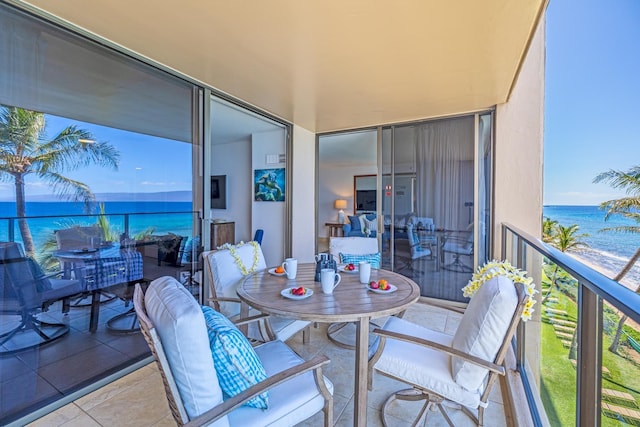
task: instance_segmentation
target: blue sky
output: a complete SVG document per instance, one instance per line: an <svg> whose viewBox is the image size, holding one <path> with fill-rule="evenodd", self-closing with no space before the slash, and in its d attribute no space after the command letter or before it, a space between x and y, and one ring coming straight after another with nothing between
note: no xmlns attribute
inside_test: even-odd
<svg viewBox="0 0 640 427"><path fill-rule="evenodd" d="M120 151L120 163L117 171L96 166L85 167L76 171L66 172L66 176L89 184L93 193L111 193L115 192L136 193L149 193L171 191L192 191L191 160L191 145L186 143L80 122L54 116L46 115L46 136L52 137L66 126L73 124L90 131L98 140L109 142ZM25 192L29 195L51 194L49 185L36 179L35 175L29 175L26 182ZM0 182L0 200L15 200L15 192L13 182Z"/></svg>
<svg viewBox="0 0 640 427"><path fill-rule="evenodd" d="M640 163L640 134L637 125L640 121L640 0L595 0L550 0L547 12L545 120L544 205L596 205L603 201L622 196L621 192L612 190L607 184L592 184L593 177L609 169L624 170Z"/></svg>

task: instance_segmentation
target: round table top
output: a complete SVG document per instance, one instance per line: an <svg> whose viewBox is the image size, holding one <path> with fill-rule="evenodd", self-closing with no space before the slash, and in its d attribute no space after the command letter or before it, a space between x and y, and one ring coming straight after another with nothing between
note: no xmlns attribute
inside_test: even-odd
<svg viewBox="0 0 640 427"><path fill-rule="evenodd" d="M296 279L290 280L285 276L278 276L268 273L269 269L247 276L237 290L238 297L249 305L263 312L304 320L324 322L335 322L354 321L364 317L374 318L392 315L404 310L420 298L420 290L416 283L405 276L386 270L372 269L370 280L386 279L389 283L397 287L396 291L389 293L376 293L367 289L366 285L359 282L359 273L340 273L341 281L331 295L323 294L320 282L315 282L315 262L306 264L299 264ZM280 292L285 288L301 286L311 289L314 293L310 297L294 300L283 297Z"/></svg>

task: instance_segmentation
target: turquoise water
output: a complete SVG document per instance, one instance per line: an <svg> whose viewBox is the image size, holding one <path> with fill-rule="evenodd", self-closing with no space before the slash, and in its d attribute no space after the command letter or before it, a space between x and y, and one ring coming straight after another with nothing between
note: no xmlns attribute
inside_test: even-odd
<svg viewBox="0 0 640 427"><path fill-rule="evenodd" d="M116 230L120 234L125 230L125 217L129 222L129 235L133 236L149 228L153 228L153 234L159 235L169 233L191 237L193 220L192 207L191 202L104 202L105 208L112 229ZM29 226L37 249L41 247L44 242L52 237L54 230L69 227L75 225L90 225L95 224L97 219L98 207L94 206L90 213L95 215L85 216L84 206L80 203L64 202L28 202L26 208L28 217L32 217L29 221ZM15 216L15 202L0 202L0 241L8 240L10 224L9 220L4 218ZM16 223L14 229L16 242L22 240Z"/></svg>
<svg viewBox="0 0 640 427"><path fill-rule="evenodd" d="M579 227L579 233L589 234L582 239L590 246L577 252L580 257L593 264L599 265L615 273L619 272L628 260L640 246L640 234L601 231L605 228L625 225L640 226L634 221L619 217L612 217L608 221L604 221L605 211L596 206L544 206L543 215L557 221L565 227L576 223ZM637 266L629 275L629 279L640 283L640 273Z"/></svg>

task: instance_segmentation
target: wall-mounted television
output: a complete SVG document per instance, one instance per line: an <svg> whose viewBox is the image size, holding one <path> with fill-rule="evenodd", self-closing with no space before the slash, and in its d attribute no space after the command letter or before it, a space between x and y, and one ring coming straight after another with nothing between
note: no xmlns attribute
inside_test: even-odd
<svg viewBox="0 0 640 427"><path fill-rule="evenodd" d="M356 190L356 211L376 211L376 202L377 190Z"/></svg>
<svg viewBox="0 0 640 427"><path fill-rule="evenodd" d="M218 175L214 176L211 176L211 209L226 209L226 175Z"/></svg>

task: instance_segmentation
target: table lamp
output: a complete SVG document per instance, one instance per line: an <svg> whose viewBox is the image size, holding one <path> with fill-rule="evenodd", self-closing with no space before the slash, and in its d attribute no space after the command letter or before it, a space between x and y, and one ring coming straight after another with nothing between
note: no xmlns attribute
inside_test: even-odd
<svg viewBox="0 0 640 427"><path fill-rule="evenodd" d="M336 201L335 199L334 208L339 209L338 216L338 223L344 223L344 213L343 208L344 210L347 206L347 201L343 199L337 199Z"/></svg>

